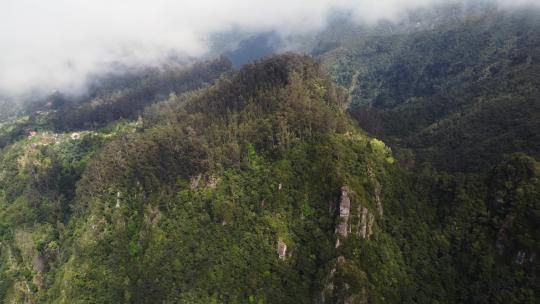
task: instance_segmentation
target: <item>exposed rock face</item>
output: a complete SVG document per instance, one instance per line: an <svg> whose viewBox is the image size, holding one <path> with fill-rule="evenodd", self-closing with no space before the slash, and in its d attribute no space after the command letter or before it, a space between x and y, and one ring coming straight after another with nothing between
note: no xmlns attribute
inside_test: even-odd
<svg viewBox="0 0 540 304"><path fill-rule="evenodd" d="M73 133L72 133L70 137L71 137L72 140L79 140L81 138L81 134L77 132Z"/></svg>
<svg viewBox="0 0 540 304"><path fill-rule="evenodd" d="M120 207L122 195L120 191L118 191L116 197L116 206L114 207L118 208Z"/></svg>
<svg viewBox="0 0 540 304"><path fill-rule="evenodd" d="M375 222L375 214L363 205L354 201L354 207L350 196L352 192L346 185L341 188L341 193L338 204L334 201L329 201L329 210L330 214L334 214L339 210L335 232L337 239L336 244L336 248L341 247L341 241L352 233L362 239L369 239L373 233L373 229ZM318 301L320 303L334 302L341 303L368 303L367 289L363 288L359 291L353 293L350 289L350 285L346 282L336 280L336 274L340 271L348 272L351 268L355 269L356 265L348 260L344 255L340 255L337 259L332 262L332 266L324 281L324 288ZM381 187L377 188L375 200L379 208L378 212L382 215L382 205L378 196ZM349 295L345 298L337 299L339 293L344 293ZM354 209L351 215L351 208Z"/></svg>
<svg viewBox="0 0 540 304"><path fill-rule="evenodd" d="M190 190L203 189L214 189L216 188L219 181L219 179L213 176L209 175L205 175L199 174L199 175L192 177L190 181Z"/></svg>
<svg viewBox="0 0 540 304"><path fill-rule="evenodd" d="M190 181L190 190L194 190L198 188L201 180L202 176L200 173L199 175L192 177Z"/></svg>
<svg viewBox="0 0 540 304"><path fill-rule="evenodd" d="M350 189L346 186L341 187L341 195L339 205L339 213L338 224L336 225L335 232L338 239L336 243L336 248L340 247L340 242L339 237L347 237L351 232L353 224L350 219L351 199L350 201L349 195ZM363 239L369 238L373 232L373 227L375 220L375 216L366 207L359 205L357 210L358 225L356 234ZM331 202L330 204L330 213L334 209Z"/></svg>
<svg viewBox="0 0 540 304"><path fill-rule="evenodd" d="M335 233L339 236L343 237L347 237L349 232L350 232L349 219L351 203L350 199L348 195L349 193L349 189L346 185L341 188L341 194L339 206L339 217L338 221L339 221L338 225L336 226ZM336 248L340 246L339 238L336 243Z"/></svg>
<svg viewBox="0 0 540 304"><path fill-rule="evenodd" d="M535 252L529 253L525 251L521 250L519 250L515 258L515 263L522 265L528 263L533 263L536 258L537 254Z"/></svg>
<svg viewBox="0 0 540 304"><path fill-rule="evenodd" d="M382 202L380 198L380 185L379 187L375 189L375 197L377 205L377 209L380 216L382 217L384 212Z"/></svg>
<svg viewBox="0 0 540 304"><path fill-rule="evenodd" d="M214 189L216 188L219 181L219 179L213 176L206 176L205 180L205 184L206 188L210 189Z"/></svg>
<svg viewBox="0 0 540 304"><path fill-rule="evenodd" d="M287 246L285 242L280 239L278 241L277 247L277 251L279 258L279 259L284 260L286 259L287 251Z"/></svg>
<svg viewBox="0 0 540 304"><path fill-rule="evenodd" d="M362 238L364 239L368 238L372 235L373 231L373 226L375 219L374 214L370 213L368 209L360 205L358 208L359 223L358 228L357 235Z"/></svg>
<svg viewBox="0 0 540 304"><path fill-rule="evenodd" d="M381 185L380 184L375 177L371 168L368 165L367 169L367 173L372 182L374 186L374 193L377 209L380 217L382 217L384 212L382 202L380 197L382 189Z"/></svg>

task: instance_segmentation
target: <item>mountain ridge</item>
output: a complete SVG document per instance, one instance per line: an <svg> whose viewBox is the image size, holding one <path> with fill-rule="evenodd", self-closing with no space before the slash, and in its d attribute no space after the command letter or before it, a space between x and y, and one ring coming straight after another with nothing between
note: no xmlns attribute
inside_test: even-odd
<svg viewBox="0 0 540 304"><path fill-rule="evenodd" d="M321 52L312 57L290 53L267 56L234 70L224 57L185 69L113 77L80 100L57 94L28 109L28 115L0 125L0 299L17 303L535 303L538 296L540 197L540 165L537 159L537 87L537 21L492 13L428 30L368 34L353 27L345 40L324 32L318 39Z"/></svg>

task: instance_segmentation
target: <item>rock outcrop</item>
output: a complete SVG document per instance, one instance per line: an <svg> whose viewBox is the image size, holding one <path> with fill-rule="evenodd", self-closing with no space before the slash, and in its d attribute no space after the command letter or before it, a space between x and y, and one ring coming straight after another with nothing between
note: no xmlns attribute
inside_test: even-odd
<svg viewBox="0 0 540 304"><path fill-rule="evenodd" d="M339 217L340 221L336 228L336 233L343 237L347 237L349 230L348 222L350 213L351 202L349 196L348 197L349 191L349 187L345 186L341 188L341 194L339 206Z"/></svg>
<svg viewBox="0 0 540 304"><path fill-rule="evenodd" d="M277 250L278 256L280 260L285 260L287 256L287 246L285 242L283 240L279 239L277 245Z"/></svg>
<svg viewBox="0 0 540 304"><path fill-rule="evenodd" d="M219 179L211 175L207 175L199 174L197 176L193 176L190 181L190 190L203 189L214 189L216 188L219 181Z"/></svg>
<svg viewBox="0 0 540 304"><path fill-rule="evenodd" d="M339 206L339 214L338 223L335 229L335 232L338 237L336 244L336 248L340 246L340 242L339 237L343 237L343 238L347 237L350 231L349 218L350 213L351 203L349 196L349 189L346 185L341 188L341 194Z"/></svg>
<svg viewBox="0 0 540 304"><path fill-rule="evenodd" d="M362 205L358 205L356 217L352 217L357 219L357 222L351 219L351 200L349 196L350 190L346 185L341 188L341 194L339 202L339 215L337 220L337 224L335 228L335 233L337 238L336 247L337 249L341 244L340 239L347 238L353 229L353 226L357 227L356 230L356 235L364 239L368 239L373 233L373 228L375 221L375 215L370 212L368 208ZM330 204L330 212L336 209L332 202Z"/></svg>
<svg viewBox="0 0 540 304"><path fill-rule="evenodd" d="M373 184L374 188L374 195L376 203L377 210L379 214L380 217L382 217L384 212L383 206L381 198L381 194L382 188L379 182L376 178L372 170L368 165L367 170L367 174Z"/></svg>
<svg viewBox="0 0 540 304"><path fill-rule="evenodd" d="M335 229L336 241L335 247L338 248L342 245L342 241L351 235L356 236L362 239L369 239L373 234L376 215L368 209L367 204L351 200L352 190L347 186L342 186L338 204L334 201L329 201L329 213L335 215L338 210ZM332 262L330 270L324 280L324 288L318 302L325 303L338 301L340 303L367 303L367 290L363 288L354 292L350 290L350 286L347 282L343 282L336 279L337 275L340 271L347 272L351 269L355 269L359 270L354 263L343 255L339 255L337 259ZM376 201L381 217L382 215L382 205L379 198L380 191L380 187L376 187ZM349 294L344 298L339 298L340 293Z"/></svg>
<svg viewBox="0 0 540 304"><path fill-rule="evenodd" d="M372 235L373 231L373 225L375 220L375 216L365 207L359 205L358 209L359 221L357 235L360 237L364 239L368 238Z"/></svg>

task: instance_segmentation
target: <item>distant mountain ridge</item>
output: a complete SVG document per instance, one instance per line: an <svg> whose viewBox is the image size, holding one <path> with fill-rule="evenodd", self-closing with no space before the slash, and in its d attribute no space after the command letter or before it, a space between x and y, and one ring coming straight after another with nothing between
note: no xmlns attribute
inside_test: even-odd
<svg viewBox="0 0 540 304"><path fill-rule="evenodd" d="M433 29L390 35L353 35L337 47L318 55L339 83L350 88L352 99L351 111L365 129L388 140L399 142L401 146L415 150L422 161L429 161L446 170L474 170L496 163L502 154L520 151L539 157L540 97L538 78L540 71L540 14L537 10L512 12L496 11L473 15L458 22L440 25Z"/></svg>

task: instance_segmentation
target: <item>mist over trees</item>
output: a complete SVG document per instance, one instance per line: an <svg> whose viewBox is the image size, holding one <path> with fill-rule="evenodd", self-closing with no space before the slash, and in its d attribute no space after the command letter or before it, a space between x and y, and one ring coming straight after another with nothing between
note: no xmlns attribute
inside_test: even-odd
<svg viewBox="0 0 540 304"><path fill-rule="evenodd" d="M166 0L158 0L152 3L137 1L126 7L124 3L110 3L105 0L97 0L89 4L85 1L76 0L66 3L60 0L41 1L25 0L0 4L0 19L4 26L0 27L0 47L4 50L0 63L0 92L14 96L26 94L33 91L47 93L56 90L63 92L79 92L84 89L88 75L113 71L117 65L134 66L159 66L171 58L189 59L205 57L212 50L214 34L237 30L251 35L274 32L287 39L287 50L293 50L305 43L298 44L300 37L318 32L328 24L328 18L336 13L347 13L354 23L372 25L380 23L397 24L393 29L410 28L426 15L436 14L440 17L447 13L452 18L465 13L490 9L505 11L538 7L537 0L511 0L409 0L405 1L389 0L339 0L259 1L247 4L242 0L229 0L218 6L211 0L181 2Z"/></svg>

